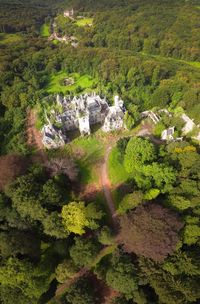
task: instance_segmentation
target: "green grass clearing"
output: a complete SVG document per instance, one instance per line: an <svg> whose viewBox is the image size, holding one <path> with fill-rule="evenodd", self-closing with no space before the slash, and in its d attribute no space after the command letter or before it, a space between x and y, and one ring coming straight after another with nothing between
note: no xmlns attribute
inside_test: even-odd
<svg viewBox="0 0 200 304"><path fill-rule="evenodd" d="M6 44L12 44L20 42L23 39L21 35L17 34L7 34L1 33L0 36L0 43L1 45Z"/></svg>
<svg viewBox="0 0 200 304"><path fill-rule="evenodd" d="M89 26L93 24L93 18L83 18L78 20L77 20L75 24L80 27L83 27L89 25Z"/></svg>
<svg viewBox="0 0 200 304"><path fill-rule="evenodd" d="M120 152L117 147L114 147L111 152L109 156L108 162L108 166L109 178L113 186L114 185L121 184L126 182L130 176L126 171L123 165Z"/></svg>
<svg viewBox="0 0 200 304"><path fill-rule="evenodd" d="M49 24L46 24L46 23L42 25L40 29L40 35L43 37L49 37L50 35L50 28Z"/></svg>
<svg viewBox="0 0 200 304"><path fill-rule="evenodd" d="M62 93L64 94L68 92L75 92L78 94L77 90L81 92L80 93L84 92L88 89L90 89L95 85L97 81L90 76L88 75L81 75L77 73L67 74L66 72L62 71L57 73L50 76L50 81L46 89L48 93ZM74 79L74 84L72 85L65 86L64 84L64 80L69 77Z"/></svg>
<svg viewBox="0 0 200 304"><path fill-rule="evenodd" d="M78 138L73 141L70 145L72 155L77 159L77 163L80 170L80 183L84 185L90 184L94 184L98 183L99 179L99 175L97 169L98 162L103 156L104 152L104 148L101 142L94 137L95 136L89 136L91 137Z"/></svg>

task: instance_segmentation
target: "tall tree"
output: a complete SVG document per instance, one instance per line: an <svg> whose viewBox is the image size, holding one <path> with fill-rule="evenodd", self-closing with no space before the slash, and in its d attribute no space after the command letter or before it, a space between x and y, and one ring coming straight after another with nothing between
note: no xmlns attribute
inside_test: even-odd
<svg viewBox="0 0 200 304"><path fill-rule="evenodd" d="M163 261L168 255L173 253L179 239L178 233L183 226L181 219L173 212L157 204L154 203L150 204L145 204L141 205L134 210L120 217L120 227L119 242L124 245L124 249L128 252L133 252L140 256L141 255L152 259L156 261Z"/></svg>
<svg viewBox="0 0 200 304"><path fill-rule="evenodd" d="M101 219L103 215L102 211L98 211L98 210L95 205L96 204L91 203L86 206L84 202L72 202L67 205L63 206L61 215L62 213L63 224L67 231L75 233L81 235L85 233L85 228L95 229L99 227L99 225L97 221Z"/></svg>

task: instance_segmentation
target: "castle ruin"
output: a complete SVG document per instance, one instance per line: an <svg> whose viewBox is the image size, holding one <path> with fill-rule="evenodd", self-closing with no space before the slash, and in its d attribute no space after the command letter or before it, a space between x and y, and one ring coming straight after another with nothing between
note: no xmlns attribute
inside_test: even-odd
<svg viewBox="0 0 200 304"><path fill-rule="evenodd" d="M114 105L109 107L107 100L101 97L95 93L93 93L72 97L74 98L68 97L70 96L64 97L57 95L54 99L54 105L56 105L46 116L46 120L47 124L44 125L42 129L42 134L43 138L42 141L45 147L49 149L53 148L57 148L63 146L67 141L67 132L78 129L80 132L81 136L90 135L91 131L91 126L97 124L101 124L103 132L107 132L121 129L123 126L124 108L124 104L122 100L117 96L114 97Z"/></svg>

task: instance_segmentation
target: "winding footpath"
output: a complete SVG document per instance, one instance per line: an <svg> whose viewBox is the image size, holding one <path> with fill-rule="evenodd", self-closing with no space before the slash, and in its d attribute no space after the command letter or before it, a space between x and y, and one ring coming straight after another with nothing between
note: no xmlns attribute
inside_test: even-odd
<svg viewBox="0 0 200 304"><path fill-rule="evenodd" d="M117 142L120 138L124 138L122 137L121 136L117 138L116 137L115 141L110 143L106 148L104 158L101 169L101 183L104 194L106 201L108 209L112 218L113 228L116 230L118 226L118 222L116 210L114 201L112 197L112 186L109 178L108 167L108 161L110 153ZM143 137L148 136L150 137L152 141L156 141L157 145L159 143L160 145L161 141L160 140L156 140L152 135L151 137L151 133L148 128L144 126L134 135Z"/></svg>

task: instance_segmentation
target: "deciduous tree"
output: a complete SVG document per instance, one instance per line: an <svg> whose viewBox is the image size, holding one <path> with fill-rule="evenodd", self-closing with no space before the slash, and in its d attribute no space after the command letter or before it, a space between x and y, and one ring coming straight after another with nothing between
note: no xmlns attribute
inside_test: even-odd
<svg viewBox="0 0 200 304"><path fill-rule="evenodd" d="M173 212L155 203L145 204L141 205L134 210L125 215L120 218L120 232L118 240L124 245L124 249L128 252L133 252L140 256L144 256L152 259L156 261L162 261L170 254L172 254L175 249L177 243L179 239L178 233L183 226L183 224L179 217Z"/></svg>

